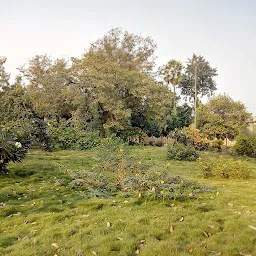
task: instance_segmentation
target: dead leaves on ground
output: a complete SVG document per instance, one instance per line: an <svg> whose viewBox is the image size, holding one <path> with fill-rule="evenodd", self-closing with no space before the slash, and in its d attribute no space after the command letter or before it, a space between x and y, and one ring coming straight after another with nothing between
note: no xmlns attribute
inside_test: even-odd
<svg viewBox="0 0 256 256"><path fill-rule="evenodd" d="M174 232L174 228L175 227L171 226L169 228L169 233L173 233Z"/></svg>

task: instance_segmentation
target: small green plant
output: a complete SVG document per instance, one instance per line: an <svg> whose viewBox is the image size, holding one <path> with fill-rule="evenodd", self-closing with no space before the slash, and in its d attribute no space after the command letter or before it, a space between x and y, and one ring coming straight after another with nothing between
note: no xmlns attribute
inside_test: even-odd
<svg viewBox="0 0 256 256"><path fill-rule="evenodd" d="M195 161L199 156L197 152L193 146L191 145L187 145L187 146L183 144L178 142L174 142L174 143L169 145L168 147L167 154L167 159L171 160L175 160L184 161L182 160L189 161Z"/></svg>
<svg viewBox="0 0 256 256"><path fill-rule="evenodd" d="M236 137L236 142L234 146L233 147L233 151L238 154L241 155L245 155L251 157L256 158L256 133L249 133L247 134L241 134Z"/></svg>
<svg viewBox="0 0 256 256"><path fill-rule="evenodd" d="M199 169L204 178L216 177L225 179L234 178L246 179L250 177L250 173L251 171L247 163L247 161L243 160L235 160L227 158L221 157L219 159L208 157L207 155L202 157L198 158Z"/></svg>
<svg viewBox="0 0 256 256"><path fill-rule="evenodd" d="M211 147L214 149L216 149L220 151L221 150L224 143L224 141L219 139L215 139L217 140L213 140L211 143Z"/></svg>
<svg viewBox="0 0 256 256"><path fill-rule="evenodd" d="M0 130L0 173L7 173L7 167L10 161L11 162L21 162L21 161L25 156L27 152L30 145L30 141L25 140L22 142L18 141L17 138L16 138L9 133L5 131Z"/></svg>

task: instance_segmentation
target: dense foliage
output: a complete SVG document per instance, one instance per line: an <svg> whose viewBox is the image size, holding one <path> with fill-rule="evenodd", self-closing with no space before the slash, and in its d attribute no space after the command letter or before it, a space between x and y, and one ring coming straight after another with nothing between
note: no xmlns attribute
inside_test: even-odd
<svg viewBox="0 0 256 256"><path fill-rule="evenodd" d="M214 79L217 75L217 69L211 67L209 62L202 56L198 56L194 54L193 54L192 58L188 60L185 70L184 76L180 84L179 83L179 88L182 90L182 94L191 99L195 99L195 93L197 93L196 97L201 96L210 96L217 90L216 83ZM195 91L195 80L197 83L197 91Z"/></svg>
<svg viewBox="0 0 256 256"><path fill-rule="evenodd" d="M182 161L182 160L189 161L195 161L199 156L197 152L193 146L189 144L190 145L185 145L181 143L177 142L173 142L175 143L169 145L168 148L167 155L167 159L171 160L175 160Z"/></svg>
<svg viewBox="0 0 256 256"><path fill-rule="evenodd" d="M196 150L200 150L200 151L208 149L210 144L209 140L206 139L206 136L197 129L193 128L193 126L189 126L182 129L175 129L174 131L170 133L170 136L177 141L177 142L182 143L186 146L189 145L193 146Z"/></svg>
<svg viewBox="0 0 256 256"><path fill-rule="evenodd" d="M48 130L48 134L51 139L51 143L53 148L56 149L66 149L81 150L85 150L90 149L100 144L100 140L99 135L97 132L87 132L80 127L79 123L77 123L72 120L60 119L57 123L55 120L49 121Z"/></svg>
<svg viewBox="0 0 256 256"><path fill-rule="evenodd" d="M234 146L233 147L233 151L238 154L241 155L245 155L251 157L256 157L256 133L250 133L250 132L246 134L241 134L236 137L236 142Z"/></svg>
<svg viewBox="0 0 256 256"><path fill-rule="evenodd" d="M62 149L84 150L99 146L104 138L115 136L126 142L131 138L136 138L140 140L146 136L170 136L183 145L177 143L172 146L175 159L195 159L197 154L192 150L207 150L210 144L206 137L212 138L216 135L223 136L229 135L234 138L245 125L249 115L242 103L234 101L226 95L212 98L204 105L200 105L198 111L196 102L200 97L212 95L216 89L216 84L214 79L217 75L217 70L211 67L208 61L202 56L193 55L184 69L182 62L172 59L156 73L155 59L156 45L151 38L133 34L119 29L112 29L105 35L90 45L81 58L55 59L47 55L37 55L30 59L26 64L19 68L20 74L16 79L14 83L10 83L10 76L5 69L6 57L0 57L0 128L6 130L20 140L28 139L31 145L38 145L45 150ZM189 104L179 104L179 100L182 96L195 100L195 113ZM251 153L250 144L247 140L238 138L238 142L236 146L241 148L241 142ZM199 130L191 128L193 116L197 116L198 126ZM241 154L254 155L244 150L234 150ZM213 147L220 149L221 145L214 141ZM157 146L163 146L162 142Z"/></svg>
<svg viewBox="0 0 256 256"><path fill-rule="evenodd" d="M209 100L209 102L204 105L200 105L197 111L198 121L198 128L203 132L211 137L219 136L223 138L227 135L232 138L238 135L241 130L247 125L246 122L251 115L247 111L245 106L240 102L235 101L230 97L224 94L225 95L219 95L214 97Z"/></svg>
<svg viewBox="0 0 256 256"><path fill-rule="evenodd" d="M216 158L209 157L206 155L204 156L199 158L199 168L204 178L207 178L214 177L227 179L232 178L246 179L250 177L250 173L251 171L246 161L242 160L235 160L222 157Z"/></svg>
<svg viewBox="0 0 256 256"><path fill-rule="evenodd" d="M21 162L21 161L25 156L30 145L29 140L26 140L20 141L9 133L5 131L1 130L0 131L0 173L7 173L7 166L11 161L14 162Z"/></svg>

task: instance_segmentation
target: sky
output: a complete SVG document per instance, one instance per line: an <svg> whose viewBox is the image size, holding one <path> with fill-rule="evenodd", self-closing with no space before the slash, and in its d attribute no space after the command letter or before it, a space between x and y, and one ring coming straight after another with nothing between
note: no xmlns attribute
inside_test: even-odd
<svg viewBox="0 0 256 256"><path fill-rule="evenodd" d="M191 57L193 53L204 56L210 63L212 67L216 67L219 75L216 79L218 89L217 93L225 93L245 104L250 112L256 115L256 85L254 80L256 53L256 0L250 0L133 0L89 0L0 0L0 56L7 57L6 70L12 74L12 80L18 72L16 68L24 64L36 54L48 54L55 58L60 57L80 57L90 44L107 33L110 29L118 27L133 33L152 37L157 44L157 66L165 65L170 59L176 59L186 63L187 59Z"/></svg>

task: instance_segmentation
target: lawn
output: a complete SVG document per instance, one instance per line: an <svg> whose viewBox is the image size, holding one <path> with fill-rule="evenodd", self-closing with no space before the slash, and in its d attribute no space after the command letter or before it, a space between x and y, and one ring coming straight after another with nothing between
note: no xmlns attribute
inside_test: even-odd
<svg viewBox="0 0 256 256"><path fill-rule="evenodd" d="M256 255L256 160L248 159L252 172L252 178L244 180L203 179L198 171L196 162L188 162L166 161L166 147L145 147L129 146L124 149L136 161L143 165L148 165L158 172L166 171L173 175L179 175L185 178L196 182L211 189L211 192L206 192L195 198L185 200L165 200L139 199L135 196L126 197L124 193L106 197L95 197L82 187L73 188L69 185L72 179L70 173L80 170L85 171L95 169L99 164L94 151L71 151L45 152L37 150L30 151L26 159L22 163L10 165L11 177L0 175L0 255L17 256L30 256L41 255L45 256L90 255L125 255L159 255L164 256L181 255ZM215 153L216 159L219 154Z"/></svg>

